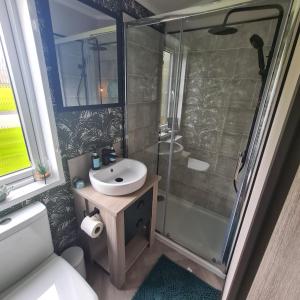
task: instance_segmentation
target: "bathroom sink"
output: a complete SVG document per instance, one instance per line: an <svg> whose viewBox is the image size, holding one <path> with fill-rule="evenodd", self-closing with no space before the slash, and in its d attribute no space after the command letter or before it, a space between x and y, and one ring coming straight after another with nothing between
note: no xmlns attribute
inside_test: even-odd
<svg viewBox="0 0 300 300"><path fill-rule="evenodd" d="M159 144L159 155L164 156L166 156L170 154L170 151L171 143L166 141L160 141ZM184 149L182 145L176 142L174 142L173 145L173 155L178 156L176 155L180 155L183 150Z"/></svg>
<svg viewBox="0 0 300 300"><path fill-rule="evenodd" d="M89 175L90 180L92 185L95 190L99 192L107 195L118 196L129 194L141 188L144 184L146 179L147 173L147 167L143 163L136 160L130 159L121 159L115 163L105 167L99 170L90 170Z"/></svg>

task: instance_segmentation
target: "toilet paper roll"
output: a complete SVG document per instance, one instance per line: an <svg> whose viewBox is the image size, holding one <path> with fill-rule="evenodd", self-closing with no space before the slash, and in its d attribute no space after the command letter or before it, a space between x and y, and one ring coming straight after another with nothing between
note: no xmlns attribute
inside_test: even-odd
<svg viewBox="0 0 300 300"><path fill-rule="evenodd" d="M92 238L96 238L102 233L104 226L104 225L99 214L97 214L91 217L87 216L83 219L83 220L81 224L81 229L88 235Z"/></svg>

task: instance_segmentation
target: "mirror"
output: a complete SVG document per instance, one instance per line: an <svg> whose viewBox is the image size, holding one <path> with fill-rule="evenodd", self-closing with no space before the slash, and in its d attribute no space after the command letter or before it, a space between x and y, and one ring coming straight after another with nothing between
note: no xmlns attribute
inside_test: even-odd
<svg viewBox="0 0 300 300"><path fill-rule="evenodd" d="M94 107L101 105L106 106L116 105L119 104L118 55L117 38L117 23L116 19L98 10L88 6L78 1L70 0L49 0L50 9L55 46L62 96L62 102L57 105L63 109Z"/></svg>

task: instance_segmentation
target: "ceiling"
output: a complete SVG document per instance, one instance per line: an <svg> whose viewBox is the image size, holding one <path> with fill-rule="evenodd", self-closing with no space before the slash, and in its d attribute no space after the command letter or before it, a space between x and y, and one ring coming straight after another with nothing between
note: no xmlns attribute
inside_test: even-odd
<svg viewBox="0 0 300 300"><path fill-rule="evenodd" d="M172 12L180 10L189 9L193 7L203 7L205 4L212 5L219 3L222 4L220 3L224 0L135 0L138 2L156 15L161 14ZM273 4L279 4L285 8L287 8L290 2L290 0L273 0ZM271 4L266 1L264 1L266 0L261 0L262 4ZM239 0L242 2L248 2L245 0ZM230 2L230 0L227 1ZM231 1L234 2L236 1Z"/></svg>
<svg viewBox="0 0 300 300"><path fill-rule="evenodd" d="M78 1L70 0L50 0L49 2L50 6L55 6L56 4L58 8L60 4L61 5L68 8L68 9L73 10L79 12L79 13L94 19L103 21L104 20L112 20L112 17L108 16L107 14L103 13L98 10L93 8Z"/></svg>
<svg viewBox="0 0 300 300"><path fill-rule="evenodd" d="M197 5L204 3L213 2L210 0L135 0L155 14L159 14L172 11L178 10L192 6Z"/></svg>
<svg viewBox="0 0 300 300"><path fill-rule="evenodd" d="M57 35L65 36L69 36L105 27L117 24L116 23L115 19L105 14L78 1L70 0L49 0L49 4L52 24L53 28L53 32Z"/></svg>

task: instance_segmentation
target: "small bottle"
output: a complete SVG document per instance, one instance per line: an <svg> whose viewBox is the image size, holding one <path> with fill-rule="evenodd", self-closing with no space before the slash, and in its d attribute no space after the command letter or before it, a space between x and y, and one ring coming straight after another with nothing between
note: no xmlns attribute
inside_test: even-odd
<svg viewBox="0 0 300 300"><path fill-rule="evenodd" d="M92 169L95 170L99 170L101 167L101 161L99 156L98 153L94 152L93 152L91 157L92 163Z"/></svg>

